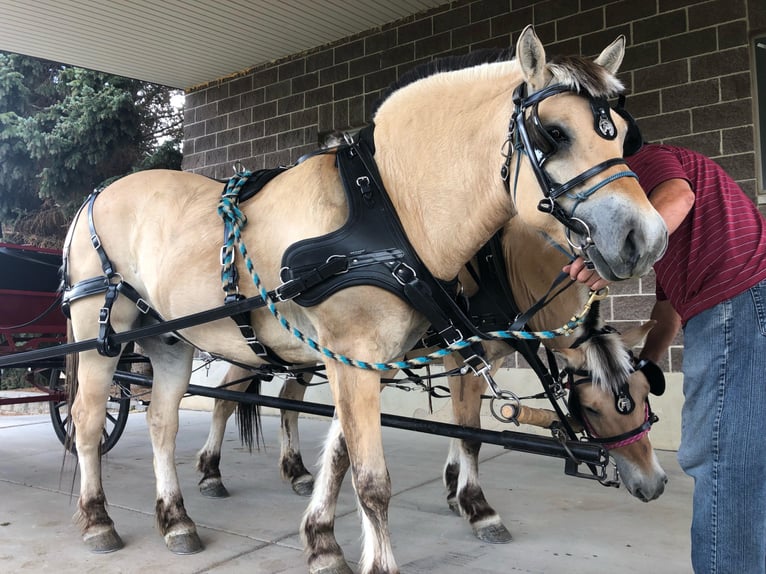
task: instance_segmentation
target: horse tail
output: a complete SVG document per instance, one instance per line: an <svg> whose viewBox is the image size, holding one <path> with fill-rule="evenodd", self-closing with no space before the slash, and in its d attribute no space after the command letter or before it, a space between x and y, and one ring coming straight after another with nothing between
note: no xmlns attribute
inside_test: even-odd
<svg viewBox="0 0 766 574"><path fill-rule="evenodd" d="M66 437L64 445L65 449L73 452L74 446L74 429L73 418L71 414L73 405L76 395L78 383L77 375L79 363L79 353L68 353L65 357L65 366L64 370L67 392L67 413L69 413L65 422L65 431ZM67 318L67 342L74 342L74 337L71 320Z"/></svg>
<svg viewBox="0 0 766 574"><path fill-rule="evenodd" d="M262 440L262 429L260 405L242 403L238 403L236 408L237 422L241 444L247 447L251 454L254 446L258 449L260 444L264 444ZM250 383L244 393L251 393L260 394L261 388L261 378L256 375L251 378Z"/></svg>

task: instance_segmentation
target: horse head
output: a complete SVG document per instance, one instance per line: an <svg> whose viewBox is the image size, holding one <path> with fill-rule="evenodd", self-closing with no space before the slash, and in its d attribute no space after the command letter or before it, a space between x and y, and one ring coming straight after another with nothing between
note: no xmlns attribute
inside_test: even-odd
<svg viewBox="0 0 766 574"><path fill-rule="evenodd" d="M570 414L585 428L591 442L601 443L615 460L623 482L630 493L644 502L656 499L663 493L667 477L658 462L647 435L652 425L657 419L650 407L649 393L660 395L664 390L664 377L658 367L651 363L636 361L629 352L630 348L640 343L655 324L649 321L622 334L610 328L594 322L593 316L598 314L597 308L581 329L579 337L571 347L557 351L566 365L561 375L568 376Z"/></svg>
<svg viewBox="0 0 766 574"><path fill-rule="evenodd" d="M514 91L514 110L510 125L507 145L509 150L503 172L519 215L525 222L570 245L587 260L591 261L601 276L612 281L644 275L664 252L667 244L667 229L662 219L649 202L634 173L630 171L621 156L628 126L624 118L610 108L607 99L620 94L624 87L615 76L624 56L625 38L621 35L593 61L579 56L554 57L547 63L544 48L529 25L518 39L516 54L525 80Z"/></svg>

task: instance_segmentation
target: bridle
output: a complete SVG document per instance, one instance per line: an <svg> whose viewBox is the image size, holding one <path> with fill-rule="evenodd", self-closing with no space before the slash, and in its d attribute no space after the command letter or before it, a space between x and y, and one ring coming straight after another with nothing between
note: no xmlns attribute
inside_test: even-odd
<svg viewBox="0 0 766 574"><path fill-rule="evenodd" d="M586 259L587 249L593 245L590 230L585 222L573 215L577 207L599 189L622 177L638 178L633 171L627 169L605 178L586 190L572 193L574 189L611 167L626 164L622 156L608 159L588 169L563 184L556 183L544 169L545 162L558 151L559 144L543 126L538 113L539 103L548 97L567 92L580 95L588 100L594 119L594 129L600 137L609 140L616 139L617 130L610 116L610 106L604 98L582 93L563 84L552 84L528 96L526 83L521 83L513 92L514 111L509 123L508 135L504 148L505 161L501 169L501 175L507 190L511 194L510 175L510 164L514 149L520 151L516 156L515 180L513 184L514 200L517 188L519 169L522 154L527 157L544 196L537 206L540 211L551 214L566 227L568 240L573 249L579 249ZM557 201L564 196L576 201L569 214ZM575 244L571 238L571 231L581 237L580 243Z"/></svg>
<svg viewBox="0 0 766 574"><path fill-rule="evenodd" d="M645 401L644 408L644 421L636 428L620 434L607 437L600 437L593 428L575 393L575 387L584 384L593 384L591 372L586 370L572 369L564 369L560 374L563 386L569 389L569 413L582 423L588 435L589 442L600 444L609 450L630 445L638 441L646 435L659 418L652 410L648 396ZM615 408L621 415L629 415L635 408L636 404L630 393L628 381L626 381L615 394ZM651 364L647 361L634 361L632 373L643 371ZM652 391L656 394L661 394L661 392ZM650 390L653 385L650 381Z"/></svg>

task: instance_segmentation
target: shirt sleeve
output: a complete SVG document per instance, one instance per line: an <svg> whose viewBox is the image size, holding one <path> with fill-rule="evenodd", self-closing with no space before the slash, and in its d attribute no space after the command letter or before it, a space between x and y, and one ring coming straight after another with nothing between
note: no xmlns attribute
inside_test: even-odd
<svg viewBox="0 0 766 574"><path fill-rule="evenodd" d="M640 184L648 196L659 184L672 179L680 179L689 180L681 162L672 149L665 146L654 144L647 144L635 155L626 158L628 165L637 176Z"/></svg>

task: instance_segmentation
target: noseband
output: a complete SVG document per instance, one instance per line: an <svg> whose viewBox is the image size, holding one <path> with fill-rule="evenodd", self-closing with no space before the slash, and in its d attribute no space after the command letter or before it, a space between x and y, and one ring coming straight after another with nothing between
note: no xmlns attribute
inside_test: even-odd
<svg viewBox="0 0 766 574"><path fill-rule="evenodd" d="M585 191L569 193L575 188L613 166L626 164L622 156L608 159L590 168L562 184L555 183L544 169L545 162L558 151L559 144L541 123L538 113L538 104L548 97L567 92L576 93L588 99L594 118L594 129L600 137L612 141L618 134L610 115L610 107L605 99L578 92L562 84L552 84L527 97L527 86L522 82L513 93L514 111L510 121L506 147L521 151L517 155L516 174L517 178L522 153L527 157L544 196L538 205L539 210L551 214L567 228L567 237L573 248L580 249L584 255L593 242L587 223L574 216L577 206L602 187L622 177L638 178L635 173L627 169L604 179ZM507 149L501 175L510 194L510 162L513 154L511 149ZM574 200L575 204L570 214L557 202L563 195ZM576 246L569 237L571 231L583 238ZM518 181L513 182L514 197Z"/></svg>

